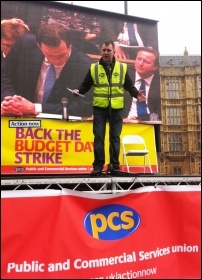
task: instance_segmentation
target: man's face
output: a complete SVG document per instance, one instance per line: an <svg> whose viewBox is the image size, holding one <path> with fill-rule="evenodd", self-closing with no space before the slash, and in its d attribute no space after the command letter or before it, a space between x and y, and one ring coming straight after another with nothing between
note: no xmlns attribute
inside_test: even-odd
<svg viewBox="0 0 202 280"><path fill-rule="evenodd" d="M158 67L155 65L155 61L156 57L153 53L145 51L146 50L142 50L138 52L136 59L134 65L135 63L135 68L138 73L142 78L146 78L150 76L156 71Z"/></svg>
<svg viewBox="0 0 202 280"><path fill-rule="evenodd" d="M6 57L7 55L11 49L14 44L15 44L16 40L12 39L1 38L1 50L4 54Z"/></svg>
<svg viewBox="0 0 202 280"><path fill-rule="evenodd" d="M101 50L102 57L105 63L111 63L113 58L113 56L115 52L111 44L107 45L103 44Z"/></svg>
<svg viewBox="0 0 202 280"><path fill-rule="evenodd" d="M65 41L61 40L61 41L60 45L56 46L52 46L46 45L43 43L41 43L40 48L45 57L47 58L48 62L56 66L61 66L64 64L65 64L69 57L71 51L71 47L67 47Z"/></svg>

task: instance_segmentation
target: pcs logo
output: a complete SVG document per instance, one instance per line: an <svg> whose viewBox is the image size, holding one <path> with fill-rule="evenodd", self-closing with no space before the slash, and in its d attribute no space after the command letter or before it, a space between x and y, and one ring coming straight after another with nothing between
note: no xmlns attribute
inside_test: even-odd
<svg viewBox="0 0 202 280"><path fill-rule="evenodd" d="M140 222L140 217L138 213L133 209L129 207L123 205L117 204L111 204L107 205L97 208L90 212L85 216L84 223L85 228L88 233L94 238L102 240L117 240L126 237L131 234L139 228Z"/></svg>
<svg viewBox="0 0 202 280"><path fill-rule="evenodd" d="M14 167L14 172L19 172L17 173L21 172L24 172L25 168L24 170L24 167L16 167L15 169Z"/></svg>

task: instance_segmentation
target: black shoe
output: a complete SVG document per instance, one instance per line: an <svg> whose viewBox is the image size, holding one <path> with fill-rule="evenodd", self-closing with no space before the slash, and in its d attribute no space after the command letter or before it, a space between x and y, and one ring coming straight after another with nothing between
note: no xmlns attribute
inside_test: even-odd
<svg viewBox="0 0 202 280"><path fill-rule="evenodd" d="M120 171L119 167L113 167L112 164L110 164L108 165L107 174L116 175L120 173Z"/></svg>
<svg viewBox="0 0 202 280"><path fill-rule="evenodd" d="M94 169L90 174L90 176L98 176L102 175L102 170L100 169Z"/></svg>
<svg viewBox="0 0 202 280"><path fill-rule="evenodd" d="M112 171L111 169L111 174L114 175L119 175L121 173L119 169L115 170L117 169L113 169Z"/></svg>

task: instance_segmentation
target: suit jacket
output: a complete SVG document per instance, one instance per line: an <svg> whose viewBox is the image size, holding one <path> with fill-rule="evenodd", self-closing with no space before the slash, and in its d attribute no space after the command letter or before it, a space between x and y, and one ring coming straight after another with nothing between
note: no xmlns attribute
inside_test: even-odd
<svg viewBox="0 0 202 280"><path fill-rule="evenodd" d="M155 73L150 86L148 94L148 106L151 115L153 113L158 114L159 118L160 121L161 119L161 108L160 89L160 81L159 74L157 73ZM126 92L125 99L124 113L124 117L125 119L128 115L132 104L132 97L128 94ZM134 75L133 73L133 76L131 75L132 78ZM135 83L135 80L134 81Z"/></svg>
<svg viewBox="0 0 202 280"><path fill-rule="evenodd" d="M20 38L4 60L2 67L1 96L1 100L3 100L5 96L18 94L34 103L36 102L36 89L41 68L44 59L44 55L40 50L35 39L35 35L31 34L27 34L20 37ZM76 96L67 90L66 87L73 89L77 88L84 78L93 60L83 52L73 48L69 59L62 70L59 77L56 82L46 104L42 105L42 112L45 113L61 114L62 110L61 101L62 97L67 97L69 102L68 105L68 111L69 115L84 116L92 116L92 93L88 92L84 98Z"/></svg>

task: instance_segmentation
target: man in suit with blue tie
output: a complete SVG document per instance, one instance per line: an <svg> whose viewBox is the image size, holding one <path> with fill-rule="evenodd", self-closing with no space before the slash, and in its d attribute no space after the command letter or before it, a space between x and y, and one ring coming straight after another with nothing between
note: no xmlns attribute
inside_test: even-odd
<svg viewBox="0 0 202 280"><path fill-rule="evenodd" d="M125 117L124 121L129 122L134 120L143 121L149 121L153 119L154 121L154 115L156 121L161 119L161 111L160 88L160 83L158 71L159 65L159 56L158 52L153 49L149 47L141 47L137 52L134 64L135 70L135 75L131 75L131 77L135 76L135 87L140 90L145 90L145 94L146 100L143 102L141 102L135 98L131 98L128 94L125 103Z"/></svg>
<svg viewBox="0 0 202 280"><path fill-rule="evenodd" d="M74 89L78 83L82 81L86 72L93 61L89 56L73 47L71 41L71 33L62 25L56 23L52 24L42 24L39 29L36 35L30 34L21 37L12 49L6 58L2 69L1 92L1 115L13 115L17 116L30 115L37 115L41 113L62 114L61 98L68 97L68 111L69 115L84 117L90 117L92 114L92 94L87 94L85 98L77 96L68 91L66 87ZM46 81L50 73L50 68L52 71L51 77L52 83L51 88L49 83L49 89L46 93Z"/></svg>

